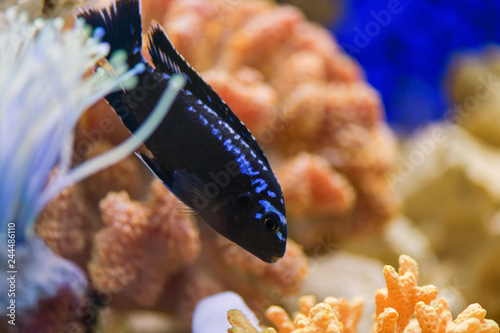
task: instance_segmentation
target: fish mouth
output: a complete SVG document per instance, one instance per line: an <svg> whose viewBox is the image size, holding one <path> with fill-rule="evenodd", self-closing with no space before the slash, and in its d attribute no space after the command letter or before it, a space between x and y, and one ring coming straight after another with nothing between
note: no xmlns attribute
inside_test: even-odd
<svg viewBox="0 0 500 333"><path fill-rule="evenodd" d="M276 255L276 253L264 253L260 258L267 263L274 263L276 262L284 256L284 254L280 254Z"/></svg>
<svg viewBox="0 0 500 333"><path fill-rule="evenodd" d="M270 263L271 264L277 262L280 258L281 260L281 257L273 256L269 257L262 258L266 263Z"/></svg>

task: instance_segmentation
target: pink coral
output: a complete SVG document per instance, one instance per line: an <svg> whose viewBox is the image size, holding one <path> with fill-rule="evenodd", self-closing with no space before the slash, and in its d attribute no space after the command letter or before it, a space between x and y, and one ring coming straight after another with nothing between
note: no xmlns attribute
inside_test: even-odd
<svg viewBox="0 0 500 333"><path fill-rule="evenodd" d="M332 168L324 158L306 153L301 153L294 158L290 160L279 169L278 179L279 179L285 194L285 199L288 206L288 216L294 218L303 218L309 216L321 216L342 215L348 213L353 206L356 197L355 192L345 177Z"/></svg>
<svg viewBox="0 0 500 333"><path fill-rule="evenodd" d="M242 68L234 76L219 70L207 71L204 76L207 81L218 93L221 98L231 107L233 111L238 113L240 120L244 122L251 131L257 133L269 123L271 119L273 110L278 104L277 96L273 89L267 84L262 81L262 76L258 71L247 68Z"/></svg>
<svg viewBox="0 0 500 333"><path fill-rule="evenodd" d="M80 201L79 188L75 186L70 186L58 195L56 199L50 203L40 215L36 227L37 232L54 252L62 256L71 257L82 253L90 240L88 236L89 223L88 216L85 212L85 205ZM68 223L60 223L65 220Z"/></svg>
<svg viewBox="0 0 500 333"><path fill-rule="evenodd" d="M139 199L145 197L148 192L148 186L144 186L151 180L151 175L145 172L143 166L138 163L136 156L129 156L119 163L110 168L105 169L89 177L83 181L84 192L87 198L94 203L98 203L110 191L125 191L134 199ZM92 145L85 156L87 160L115 147L108 140L103 140L96 144ZM107 187L102 185L107 183Z"/></svg>
<svg viewBox="0 0 500 333"><path fill-rule="evenodd" d="M89 265L89 269L92 280L98 290L128 295L141 305L153 305L160 294L168 277L177 272L185 265L196 259L200 249L200 245L196 226L191 218L180 211L181 205L178 201L164 186L160 181L156 179L153 183L152 195L147 204L131 201L126 192L108 194L106 198L102 200L100 206L106 226L96 234L96 241L93 257Z"/></svg>

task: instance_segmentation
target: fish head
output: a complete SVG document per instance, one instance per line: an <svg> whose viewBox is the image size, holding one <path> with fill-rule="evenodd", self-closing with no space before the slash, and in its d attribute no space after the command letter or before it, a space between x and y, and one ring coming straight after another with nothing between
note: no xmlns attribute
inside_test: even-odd
<svg viewBox="0 0 500 333"><path fill-rule="evenodd" d="M260 191L253 189L234 195L234 188L227 188L218 195L209 196L209 185L197 177L183 170L176 170L173 175L174 181L170 188L175 195L188 206L192 208L196 214L213 228L217 232L240 246L265 262L272 263L283 257L286 249L287 232L286 215L282 192L277 181L269 182L269 191ZM150 165L154 165L146 156L140 155ZM236 186L240 188L244 186Z"/></svg>
<svg viewBox="0 0 500 333"><path fill-rule="evenodd" d="M244 193L236 197L229 205L225 215L226 233L226 237L262 260L268 263L273 263L284 256L286 248L287 232L286 215L283 200L278 198L270 198L254 194Z"/></svg>

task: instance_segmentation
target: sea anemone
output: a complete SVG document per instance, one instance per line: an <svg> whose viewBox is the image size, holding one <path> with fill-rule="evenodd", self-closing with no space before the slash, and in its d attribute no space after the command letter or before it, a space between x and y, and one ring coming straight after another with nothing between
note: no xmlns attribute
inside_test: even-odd
<svg viewBox="0 0 500 333"><path fill-rule="evenodd" d="M7 26L0 31L0 44L3 50L0 56L1 87L0 122L0 172L3 186L0 190L0 227L5 230L8 223L14 221L21 232L17 234L18 240L24 240L24 231L29 232L37 215L54 196L70 184L75 183L121 159L137 148L152 132L168 110L167 100L172 101L176 93L173 89L158 106L157 111L136 135L108 154L92 160L73 169L70 168L73 139L73 130L79 118L86 109L107 94L120 87L129 87L135 84L134 75L143 69L139 65L127 72L125 53L119 52L115 53L109 63L111 71L99 66L93 75L86 75L95 64L109 52L109 45L98 42L103 30L97 29L89 39L84 28L84 22L78 20L72 29L63 32L63 19L46 20L36 19L33 23L27 22L27 16L11 8L6 13ZM48 183L55 166L57 171Z"/></svg>
<svg viewBox="0 0 500 333"><path fill-rule="evenodd" d="M123 52L116 52L108 64L100 66L91 75L91 70L98 60L109 54L109 46L99 41L103 31L98 28L90 38L82 21L76 21L73 29L63 30L64 21L60 19L29 21L26 13L19 13L15 7L8 9L2 17L4 21L0 30L0 142L0 229L3 234L0 243L2 247L1 266L11 280L1 279L2 295L0 303L4 307L16 303L21 327L29 331L42 330L46 327L67 331L64 325L75 319L79 301L86 291L87 279L79 267L55 254L38 238L34 237L34 221L47 203L65 188L110 165L130 154L154 131L167 112L176 95L185 82L183 78L175 77L152 114L133 136L114 149L71 169L73 140L73 130L84 110L109 93L122 87L129 88L136 84L135 74L143 70L143 65L128 70ZM55 314L48 317L43 314L51 303ZM15 310L11 319L15 323ZM66 308L56 305L69 304Z"/></svg>

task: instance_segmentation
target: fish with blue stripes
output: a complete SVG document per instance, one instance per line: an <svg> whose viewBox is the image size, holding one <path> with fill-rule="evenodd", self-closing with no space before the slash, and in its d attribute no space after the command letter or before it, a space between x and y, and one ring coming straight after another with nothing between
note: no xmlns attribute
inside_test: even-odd
<svg viewBox="0 0 500 333"><path fill-rule="evenodd" d="M116 50L126 50L129 68L141 63L146 67L138 77L138 85L133 89L119 91L106 96L106 100L114 109L128 129L133 132L141 125L153 110L173 75L180 74L186 78L187 84L177 97L167 115L157 129L145 143L147 150L136 153L150 169L168 188L178 198L219 233L269 264L275 262L285 254L287 235L286 213L282 190L265 155L250 132L210 86L204 81L176 50L159 24L153 23L147 35L147 47L153 66L142 56L141 4L139 0L116 0L103 5L80 6L75 12L76 16L83 18L93 29L103 29L104 34L102 40L110 44L110 57Z"/></svg>

